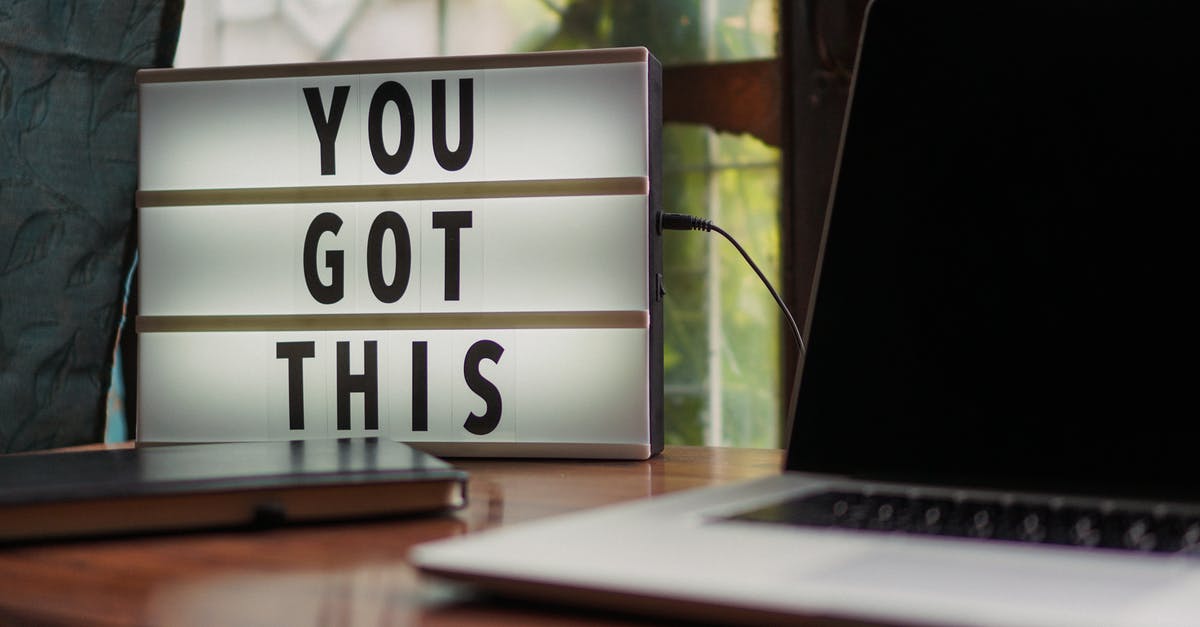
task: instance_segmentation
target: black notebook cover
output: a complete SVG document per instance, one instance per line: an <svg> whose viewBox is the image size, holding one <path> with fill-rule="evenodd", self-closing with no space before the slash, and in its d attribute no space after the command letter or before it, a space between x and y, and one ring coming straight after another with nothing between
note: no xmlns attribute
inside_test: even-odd
<svg viewBox="0 0 1200 627"><path fill-rule="evenodd" d="M432 512L464 505L466 473L399 442L371 438L354 439L166 445L92 451L43 453L0 457L0 541L273 523Z"/></svg>

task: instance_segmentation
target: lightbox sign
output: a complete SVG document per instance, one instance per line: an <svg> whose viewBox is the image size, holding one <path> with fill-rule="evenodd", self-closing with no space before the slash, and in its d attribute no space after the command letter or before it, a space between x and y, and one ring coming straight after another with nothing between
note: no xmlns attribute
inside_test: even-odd
<svg viewBox="0 0 1200 627"><path fill-rule="evenodd" d="M662 449L661 254L656 230L661 69L644 48L497 56L139 71L140 101L138 439L153 442L262 440L375 435L414 443L439 455L647 458Z"/></svg>

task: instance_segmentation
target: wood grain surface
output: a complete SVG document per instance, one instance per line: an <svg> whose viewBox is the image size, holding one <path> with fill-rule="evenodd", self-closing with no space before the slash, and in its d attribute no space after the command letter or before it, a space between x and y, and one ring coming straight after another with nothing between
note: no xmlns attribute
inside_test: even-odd
<svg viewBox="0 0 1200 627"><path fill-rule="evenodd" d="M410 546L422 542L678 490L726 483L776 474L782 466L782 451L669 446L662 455L645 462L469 460L450 460L471 474L468 507L453 514L285 527L262 530L218 531L7 546L0 548L0 624L192 625L491 625L501 622L529 625L636 624L638 619L476 597L470 590L420 577L405 559Z"/></svg>

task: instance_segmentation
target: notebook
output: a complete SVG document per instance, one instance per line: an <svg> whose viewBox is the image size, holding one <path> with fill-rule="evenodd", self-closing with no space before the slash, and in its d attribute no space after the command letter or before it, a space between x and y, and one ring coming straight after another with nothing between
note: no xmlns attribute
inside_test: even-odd
<svg viewBox="0 0 1200 627"><path fill-rule="evenodd" d="M193 444L0 456L0 543L59 538L204 528L275 525L283 523L436 512L464 505L466 473L402 443L372 438L351 439Z"/></svg>
<svg viewBox="0 0 1200 627"><path fill-rule="evenodd" d="M790 404L791 427L784 473L751 483L682 493L419 547L412 557L426 572L524 596L653 612L663 616L774 623L804 617L829 617L912 624L1194 625L1200 618L1200 492L1196 432L1197 281L1196 169L1200 162L1200 45L1196 45L1194 11L1181 2L1119 0L875 0L866 17L806 333L808 342Z"/></svg>

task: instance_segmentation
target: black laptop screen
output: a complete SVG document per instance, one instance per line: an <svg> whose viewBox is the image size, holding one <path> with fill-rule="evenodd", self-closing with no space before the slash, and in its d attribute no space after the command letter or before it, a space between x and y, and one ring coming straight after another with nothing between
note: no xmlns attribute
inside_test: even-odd
<svg viewBox="0 0 1200 627"><path fill-rule="evenodd" d="M1200 201L1200 24L1184 2L877 0L868 16L829 220L795 411L788 465L791 469L978 485L1200 497L1200 441L1196 440L1200 311L1197 306Z"/></svg>

